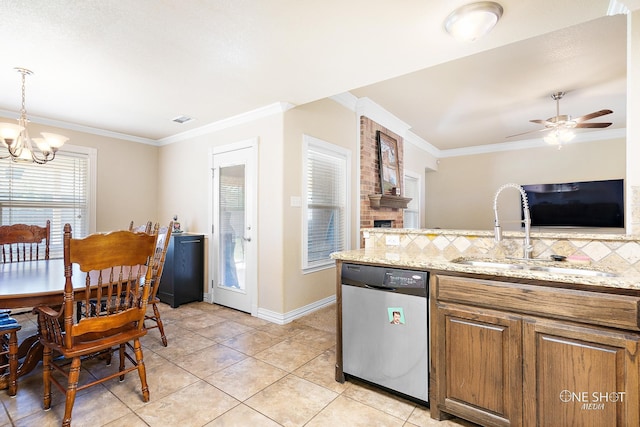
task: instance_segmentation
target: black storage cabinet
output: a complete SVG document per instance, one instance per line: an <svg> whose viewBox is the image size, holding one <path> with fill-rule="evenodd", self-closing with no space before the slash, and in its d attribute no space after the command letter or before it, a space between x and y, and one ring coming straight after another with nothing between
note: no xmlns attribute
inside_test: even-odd
<svg viewBox="0 0 640 427"><path fill-rule="evenodd" d="M204 274L204 235L182 233L178 234L172 234L167 251L164 268L157 295L161 301L168 304L173 308L185 303L203 300Z"/></svg>

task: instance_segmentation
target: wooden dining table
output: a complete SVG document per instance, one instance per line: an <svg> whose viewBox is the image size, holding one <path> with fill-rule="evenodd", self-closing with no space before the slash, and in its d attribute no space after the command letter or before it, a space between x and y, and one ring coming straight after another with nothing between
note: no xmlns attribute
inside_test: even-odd
<svg viewBox="0 0 640 427"><path fill-rule="evenodd" d="M63 259L53 259L25 262L21 262L0 264L0 308L8 308L13 310L21 308L30 308L43 305L52 306L60 306L63 302L63 297L65 284L64 265ZM38 339L38 334L24 338L19 344L18 356L20 360L18 371L18 378L34 369L42 358L42 348ZM77 297L82 297L86 291L85 276L80 270L77 264L73 264L72 281ZM8 372L0 375L0 389L8 388Z"/></svg>
<svg viewBox="0 0 640 427"><path fill-rule="evenodd" d="M62 304L65 281L63 259L54 259L50 260L43 260L0 264L0 308L7 308L11 309L33 307L41 305L58 305ZM84 292L85 288L84 277L75 263L72 273L72 281L77 292Z"/></svg>

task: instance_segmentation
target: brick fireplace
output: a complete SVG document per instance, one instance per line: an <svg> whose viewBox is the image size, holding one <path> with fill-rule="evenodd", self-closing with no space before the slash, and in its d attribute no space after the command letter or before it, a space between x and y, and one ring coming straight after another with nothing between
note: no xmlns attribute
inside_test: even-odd
<svg viewBox="0 0 640 427"><path fill-rule="evenodd" d="M360 228L370 228L374 227L374 221L391 221L391 228L403 228L403 210L384 207L374 209L370 205L369 194L380 194L381 190L379 169L378 148L376 136L378 130L397 140L398 148L398 159L400 171L400 179L403 184L403 139L398 135L368 118L364 116L360 116L360 123Z"/></svg>

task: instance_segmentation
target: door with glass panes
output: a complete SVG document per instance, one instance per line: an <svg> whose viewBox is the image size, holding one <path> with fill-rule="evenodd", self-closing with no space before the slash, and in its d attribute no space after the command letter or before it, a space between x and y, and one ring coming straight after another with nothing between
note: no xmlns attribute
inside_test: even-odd
<svg viewBox="0 0 640 427"><path fill-rule="evenodd" d="M212 243L213 247L212 302L256 315L257 296L256 225L257 221L255 215L257 187L256 171L257 155L257 143L251 142L221 147L213 151L213 234Z"/></svg>

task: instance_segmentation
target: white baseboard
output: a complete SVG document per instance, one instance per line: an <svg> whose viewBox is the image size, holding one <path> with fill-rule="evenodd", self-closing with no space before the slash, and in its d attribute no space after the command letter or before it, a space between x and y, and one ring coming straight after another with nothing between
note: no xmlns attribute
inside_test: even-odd
<svg viewBox="0 0 640 427"><path fill-rule="evenodd" d="M305 306L284 314L261 308L257 308L255 316L264 320L274 323L283 325L313 312L335 303L336 299L336 295L334 295ZM204 293L203 298L203 302L213 303L211 299L211 293ZM254 306L251 310L255 310Z"/></svg>
<svg viewBox="0 0 640 427"><path fill-rule="evenodd" d="M258 308L256 317L266 320L270 322L282 325L289 323L294 320L330 305L336 302L336 296L334 295L321 300L320 300L284 314L261 308Z"/></svg>

